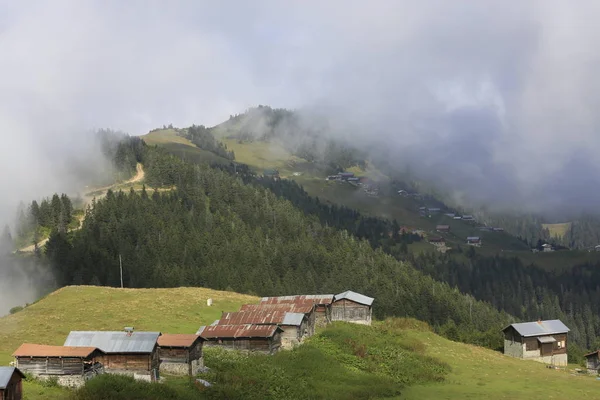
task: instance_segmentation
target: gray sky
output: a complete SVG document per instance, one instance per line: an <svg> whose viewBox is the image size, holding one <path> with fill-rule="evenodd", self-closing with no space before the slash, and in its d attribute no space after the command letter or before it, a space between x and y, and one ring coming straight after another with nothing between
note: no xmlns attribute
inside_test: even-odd
<svg viewBox="0 0 600 400"><path fill-rule="evenodd" d="M542 209L567 204L576 208L594 205L600 200L598 110L600 92L596 72L600 61L596 43L600 2L556 0L507 2L479 0L359 1L86 1L0 1L0 134L4 141L0 151L1 185L15 189L0 204L51 192L73 179L67 172L72 153L87 154L84 144L88 130L107 127L139 135L169 122L182 127L193 123L211 125L256 104L295 108L316 107L327 109L348 135L383 141L399 164L410 162L414 170L447 183L463 197Z"/></svg>

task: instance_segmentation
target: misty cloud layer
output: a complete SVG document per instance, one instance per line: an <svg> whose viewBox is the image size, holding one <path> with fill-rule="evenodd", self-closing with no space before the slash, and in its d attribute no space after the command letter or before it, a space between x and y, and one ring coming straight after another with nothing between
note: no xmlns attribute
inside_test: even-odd
<svg viewBox="0 0 600 400"><path fill-rule="evenodd" d="M574 2L547 0L507 3L503 1L380 1L373 5L358 1L303 2L111 1L0 1L0 114L2 186L14 189L4 203L53 192L70 182L69 165L84 132L105 127L140 134L163 124L188 125L193 123L212 125L257 104L328 112L337 135L382 143L399 167L410 164L414 172L438 180L467 199L535 209L594 207L599 199L600 161L595 152L600 145L597 110L600 102L596 71L600 62L595 42L600 3L589 0Z"/></svg>

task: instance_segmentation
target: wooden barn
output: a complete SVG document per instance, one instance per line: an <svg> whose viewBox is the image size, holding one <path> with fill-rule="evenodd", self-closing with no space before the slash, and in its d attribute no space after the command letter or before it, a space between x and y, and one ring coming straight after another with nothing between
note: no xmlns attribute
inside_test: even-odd
<svg viewBox="0 0 600 400"><path fill-rule="evenodd" d="M204 366L203 349L202 350L204 340L199 335L191 334L162 334L158 339L158 350L160 362L160 371L176 375L186 375L193 376L197 375Z"/></svg>
<svg viewBox="0 0 600 400"><path fill-rule="evenodd" d="M511 324L503 329L504 337L504 354L510 356L528 360L533 360L549 364L561 366L566 366L568 361L567 349L569 328L564 325L560 320L548 320L542 321Z"/></svg>
<svg viewBox="0 0 600 400"><path fill-rule="evenodd" d="M159 358L157 342L161 332L133 332L133 328L127 328L123 331L71 331L64 344L65 346L86 347L95 347L101 350L104 354L97 359L103 364L106 373L110 373L132 375L137 379L149 381L155 381L159 379Z"/></svg>
<svg viewBox="0 0 600 400"><path fill-rule="evenodd" d="M244 325L248 324L257 325L277 325L282 329L281 336L283 348L291 348L299 344L308 333L308 321L304 313L294 313L278 310L261 309L263 310L232 312L224 312L217 325Z"/></svg>
<svg viewBox="0 0 600 400"><path fill-rule="evenodd" d="M448 225L438 225L437 224L436 229L437 232L446 233L450 232L450 226Z"/></svg>
<svg viewBox="0 0 600 400"><path fill-rule="evenodd" d="M23 373L17 368L13 367L6 367L0 366L0 400L23 400L22 381L25 377Z"/></svg>
<svg viewBox="0 0 600 400"><path fill-rule="evenodd" d="M197 333L205 340L204 346L219 346L228 349L273 354L280 350L281 346L281 335L282 329L276 325L221 325L201 326Z"/></svg>
<svg viewBox="0 0 600 400"><path fill-rule="evenodd" d="M332 294L326 294L324 295L296 295L290 296L268 297L264 297L260 300L262 304L282 304L289 303L301 305L309 305L311 304L315 306L315 326L324 326L330 322L331 322L331 305L334 295Z"/></svg>
<svg viewBox="0 0 600 400"><path fill-rule="evenodd" d="M466 244L471 246L480 247L481 247L482 243L480 237L476 236L472 237L467 237L466 240Z"/></svg>
<svg viewBox="0 0 600 400"><path fill-rule="evenodd" d="M103 372L103 365L98 361L103 355L102 351L94 347L76 347L54 346L24 343L12 354L15 359L16 365L21 371L30 373L40 379L45 379L56 378L59 385L67 387L80 387L88 380Z"/></svg>
<svg viewBox="0 0 600 400"><path fill-rule="evenodd" d="M600 371L600 350L598 350L591 353L585 354L586 362L586 366L589 373L598 374Z"/></svg>
<svg viewBox="0 0 600 400"><path fill-rule="evenodd" d="M351 291L346 291L335 296L331 308L331 315L332 321L345 321L360 324L371 325L372 315L372 306L374 299L364 295Z"/></svg>

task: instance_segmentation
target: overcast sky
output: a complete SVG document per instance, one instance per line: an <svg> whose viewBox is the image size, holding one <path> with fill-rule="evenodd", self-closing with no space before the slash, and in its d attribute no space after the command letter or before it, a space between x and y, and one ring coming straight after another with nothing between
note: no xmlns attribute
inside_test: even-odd
<svg viewBox="0 0 600 400"><path fill-rule="evenodd" d="M74 151L79 152L91 129L107 127L139 135L164 124L184 126L194 123L212 125L257 103L290 108L319 107L331 110L331 115L354 135L386 141L399 161L412 163L422 174L440 179L469 199L498 200L503 204L544 208L567 204L576 208L594 206L600 199L599 116L598 49L600 2L591 0L559 1L414 0L342 1L59 1L0 1L0 159L2 187L15 188L0 203L38 194L49 194L69 180L65 167Z"/></svg>

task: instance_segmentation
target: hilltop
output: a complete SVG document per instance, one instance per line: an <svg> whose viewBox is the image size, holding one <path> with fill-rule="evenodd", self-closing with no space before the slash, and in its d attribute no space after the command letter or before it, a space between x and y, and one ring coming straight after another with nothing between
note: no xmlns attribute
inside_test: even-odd
<svg viewBox="0 0 600 400"><path fill-rule="evenodd" d="M292 367L301 362L306 368L301 375L310 382L318 376L320 394L334 389L337 397L350 391L361 399L358 382L379 382L378 393L394 393L386 374L370 375L376 367L358 350L355 354L346 344L353 343L354 348L387 358L383 350L404 354L394 358L393 368L411 368L392 380L402 387L399 399L454 398L520 399L573 398L597 398L597 382L592 378L573 375L565 371L550 370L538 363L513 359L494 351L450 341L433 333L426 324L414 320L389 319L376 322L373 327L336 324L315 336L302 351L280 353L274 357L263 356L245 357L215 349L206 350L206 364L213 368L213 378L219 380L220 392L235 398L250 387L261 388L276 383L269 370L275 368L292 380L287 383L293 385L298 371ZM135 326L136 330L152 330L174 333L189 333L219 317L222 311L236 311L241 304L259 301L256 297L201 288L145 289L124 289L84 286L73 286L60 289L17 313L0 319L0 365L6 365L11 359L10 354L24 341L46 344L61 344L71 329L120 329L124 326ZM43 386L35 382L25 382L26 399L64 398L69 393L63 389ZM167 386L183 389L184 382L167 376ZM327 380L327 371L341 380L336 384ZM232 379L245 368L242 381ZM326 359L328 363L325 371L318 361ZM344 372L350 366L355 369L354 376ZM213 298L212 308L206 305L206 298ZM346 379L355 379L344 386L337 386ZM389 349L382 341L393 344ZM247 379L255 382L248 387ZM198 391L197 398L204 398Z"/></svg>

